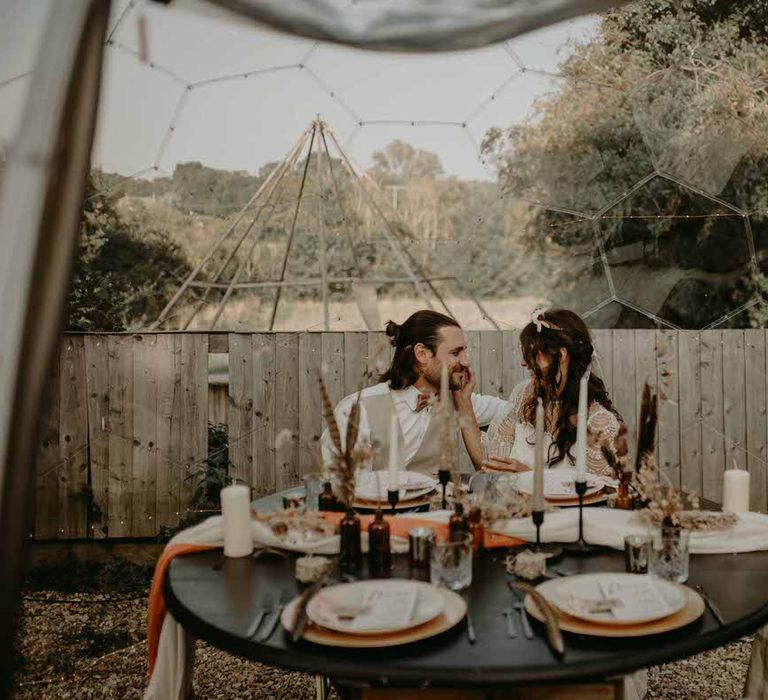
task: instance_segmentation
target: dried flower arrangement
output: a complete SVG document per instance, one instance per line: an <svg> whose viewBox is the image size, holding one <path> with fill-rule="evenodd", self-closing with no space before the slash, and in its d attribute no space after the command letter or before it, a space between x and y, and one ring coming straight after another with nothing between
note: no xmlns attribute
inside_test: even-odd
<svg viewBox="0 0 768 700"><path fill-rule="evenodd" d="M323 374L322 369L319 374L319 378L323 407L323 416L327 425L333 446L333 458L329 467L332 474L335 478L334 491L339 499L347 509L351 508L354 500L356 471L371 459L371 449L367 447L356 447L359 432L360 414L360 392L352 408L349 417L345 439L342 444L341 432L338 425Z"/></svg>
<svg viewBox="0 0 768 700"><path fill-rule="evenodd" d="M296 534L303 540L309 540L333 536L335 530L334 526L326 522L317 511L305 511L294 509L284 509L262 515L256 514L254 517L268 526L276 537L283 539L290 534Z"/></svg>
<svg viewBox="0 0 768 700"><path fill-rule="evenodd" d="M684 487L679 489L674 486L668 476L660 470L652 453L647 453L640 459L640 466L635 475L633 483L642 505L641 517L648 522L657 526L670 527L686 527L681 520L681 514L689 512L691 508L698 509L698 497L690 492Z"/></svg>
<svg viewBox="0 0 768 700"><path fill-rule="evenodd" d="M483 525L487 528L491 528L498 523L510 519L530 517L532 513L532 495L515 489L507 492L491 501L483 500L479 505L482 515ZM545 501L544 510L550 512L557 510L556 506Z"/></svg>

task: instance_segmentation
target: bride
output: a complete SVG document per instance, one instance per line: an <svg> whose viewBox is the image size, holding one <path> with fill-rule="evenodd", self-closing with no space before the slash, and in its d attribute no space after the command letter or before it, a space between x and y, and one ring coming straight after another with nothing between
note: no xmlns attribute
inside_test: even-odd
<svg viewBox="0 0 768 700"><path fill-rule="evenodd" d="M520 337L523 365L530 371L530 379L515 386L508 401L507 411L491 423L486 435L482 435L470 406L457 406L462 417L462 433L470 456L476 469L524 471L532 468L534 460L535 431L534 427L537 398L542 397L545 413L544 456L546 466L555 467L575 464L576 425L580 376L590 368L594 351L587 326L577 314L564 308L546 311L538 310L533 313L531 322L523 329ZM622 419L610 400L602 379L590 371L588 384L587 469L594 474L612 475L602 454L601 445L606 442L611 443L618 435Z"/></svg>

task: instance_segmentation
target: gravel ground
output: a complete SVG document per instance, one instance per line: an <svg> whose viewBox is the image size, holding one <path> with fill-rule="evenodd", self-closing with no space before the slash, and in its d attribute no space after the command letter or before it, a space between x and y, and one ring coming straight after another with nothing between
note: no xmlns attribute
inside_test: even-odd
<svg viewBox="0 0 768 700"><path fill-rule="evenodd" d="M108 699L132 700L141 698L146 671L146 593L130 598L88 593L71 594L36 592L26 598L17 644L20 660L16 699L21 700L60 699L97 700ZM311 677L298 673L289 673L231 656L199 642L194 684L197 698L223 700L301 700L314 698L314 683ZM648 700L727 700L740 698L750 651L749 642L740 642L679 662L650 669Z"/></svg>

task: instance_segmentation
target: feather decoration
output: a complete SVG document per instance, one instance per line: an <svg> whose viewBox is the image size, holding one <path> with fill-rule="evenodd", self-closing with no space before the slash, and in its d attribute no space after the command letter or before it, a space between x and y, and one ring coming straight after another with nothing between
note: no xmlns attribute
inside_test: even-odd
<svg viewBox="0 0 768 700"><path fill-rule="evenodd" d="M364 460L367 454L365 450L356 450L356 444L359 433L360 415L361 408L360 403L361 393L358 393L356 400L351 409L348 421L345 444L342 444L341 434L329 396L323 372L321 370L319 379L324 410L323 414L336 450L329 468L336 478L335 490L339 499L347 508L351 508L354 500L355 484L355 472L358 464Z"/></svg>
<svg viewBox="0 0 768 700"><path fill-rule="evenodd" d="M565 654L565 646L557 615L552 606L540 592L530 584L520 581L509 581L508 586L513 589L517 588L530 595L538 608L545 617L546 630L548 643L552 651L558 658L562 658Z"/></svg>
<svg viewBox="0 0 768 700"><path fill-rule="evenodd" d="M328 427L330 436L339 456L341 456L343 451L341 440L341 435L335 415L333 406L330 399L325 381L323 369L319 370L319 380L321 392L323 408L323 416Z"/></svg>
<svg viewBox="0 0 768 700"><path fill-rule="evenodd" d="M361 392L359 392L350 412L345 445L345 454L351 456L354 451L359 433L360 415L360 404Z"/></svg>
<svg viewBox="0 0 768 700"><path fill-rule="evenodd" d="M643 390L641 403L636 456L635 461L635 471L639 470L641 462L644 456L653 454L655 446L655 439L657 419L658 402L656 393L651 391L650 386L645 382Z"/></svg>

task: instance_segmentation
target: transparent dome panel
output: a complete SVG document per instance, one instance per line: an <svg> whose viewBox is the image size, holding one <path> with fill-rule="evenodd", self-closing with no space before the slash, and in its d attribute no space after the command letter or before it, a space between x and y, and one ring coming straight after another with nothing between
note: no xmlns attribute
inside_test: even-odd
<svg viewBox="0 0 768 700"><path fill-rule="evenodd" d="M500 185L505 193L548 207L576 213L595 214L608 207L655 169L646 145L631 116L631 109L625 93L609 84L595 83L569 77L555 78L534 76L526 80L547 81L552 89L533 102L530 113L523 121L506 126L489 128L483 137L482 152L485 159L495 167ZM502 125L506 110L502 110L497 119ZM508 100L514 100L514 92L509 92Z"/></svg>
<svg viewBox="0 0 768 700"><path fill-rule="evenodd" d="M727 207L663 177L654 177L600 217L598 223L604 245L616 296L679 327L688 328L704 327L741 305L743 295L749 284L750 252L744 218Z"/></svg>

